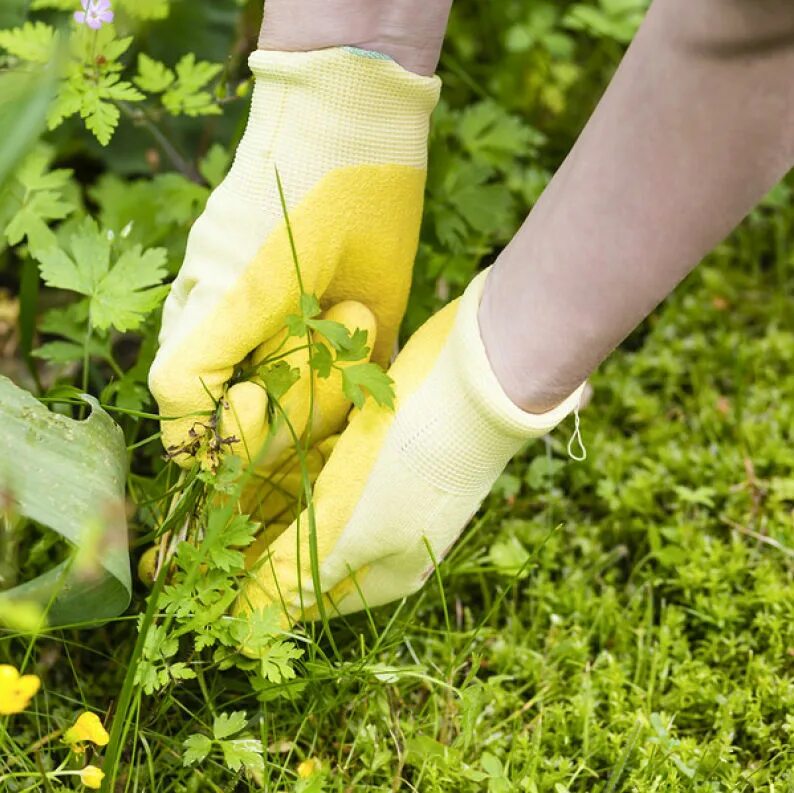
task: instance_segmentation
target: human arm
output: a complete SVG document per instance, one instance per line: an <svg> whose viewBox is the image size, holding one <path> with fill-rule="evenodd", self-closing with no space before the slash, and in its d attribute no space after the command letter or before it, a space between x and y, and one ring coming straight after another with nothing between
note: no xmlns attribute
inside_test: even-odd
<svg viewBox="0 0 794 793"><path fill-rule="evenodd" d="M526 410L541 412L555 405L580 383L722 238L733 228L794 163L794 3L781 0L656 0L585 130L510 245L502 252L489 278L480 311L481 331L491 365L511 399Z"/></svg>
<svg viewBox="0 0 794 793"><path fill-rule="evenodd" d="M370 404L353 418L316 482L313 515L307 511L266 551L237 604L240 612L280 600L291 617L319 615L318 598L310 568L312 531L316 537L321 601L330 614L383 603L415 591L454 542L510 457L529 439L547 431L576 406L581 382L620 340L750 208L791 165L792 69L790 7L777 1L752 7L741 0L704 0L703 8L678 0L658 0L585 133L520 232L487 276L480 275L459 302L442 310L410 340L390 371L396 385L397 405L393 416ZM739 16L723 18L719 31L708 27L716 11L730 8Z"/></svg>
<svg viewBox="0 0 794 793"><path fill-rule="evenodd" d="M299 51L338 46L353 46L385 54L410 71L423 75L432 75L437 67L452 0L309 0L266 0L259 42L260 48L290 51Z"/></svg>

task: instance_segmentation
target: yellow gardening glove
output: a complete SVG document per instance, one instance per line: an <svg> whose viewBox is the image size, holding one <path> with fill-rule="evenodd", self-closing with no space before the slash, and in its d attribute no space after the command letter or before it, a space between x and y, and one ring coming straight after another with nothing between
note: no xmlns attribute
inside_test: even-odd
<svg viewBox="0 0 794 793"><path fill-rule="evenodd" d="M204 432L210 415L239 364L256 362L281 343L286 316L299 313L300 287L276 178L279 174L305 293L318 296L323 310L334 306L348 324L369 326L373 361L388 363L406 304L421 215L429 116L438 99L440 80L409 73L391 60L356 50L337 48L300 53L257 51L248 59L255 81L249 121L229 174L213 193L190 233L184 263L165 304L159 349L148 379L163 418L163 443L181 465L190 465L196 435ZM232 451L252 459L268 434L268 396L255 378L230 387L224 401L228 407L220 433L235 437ZM290 398L298 404L295 426L299 434L309 417L298 391ZM338 398L330 410L340 424L347 410ZM277 449L267 452L272 463Z"/></svg>
<svg viewBox="0 0 794 793"><path fill-rule="evenodd" d="M396 408L393 412L369 399L354 416L337 441L313 488L313 503L320 588L329 614L345 613L399 599L417 590L456 540L508 462L528 439L549 433L579 403L582 387L546 415L525 414L506 396L491 369L480 336L477 314L486 274L482 273L472 282L461 299L450 304L421 327L403 349L389 371L394 382ZM265 551L253 566L234 611L239 614L280 602L291 619L318 617L312 574L309 515L306 511L274 540L282 527L278 527L256 547Z"/></svg>

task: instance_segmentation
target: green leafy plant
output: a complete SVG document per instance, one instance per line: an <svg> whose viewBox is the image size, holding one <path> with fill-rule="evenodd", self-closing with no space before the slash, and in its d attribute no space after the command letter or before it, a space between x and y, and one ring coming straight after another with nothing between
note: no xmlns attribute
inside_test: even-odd
<svg viewBox="0 0 794 793"><path fill-rule="evenodd" d="M245 712L222 713L214 719L212 730L212 738L198 732L184 740L183 762L187 766L203 762L215 748L222 753L224 763L234 773L244 767L248 771L261 774L263 767L263 748L261 740L248 736L243 732L247 725Z"/></svg>
<svg viewBox="0 0 794 793"><path fill-rule="evenodd" d="M9 29L0 31L0 45L12 60L27 68L42 66L59 56L56 45L60 36L65 39L60 82L48 119L49 130L55 129L71 116L79 115L86 127L102 145L108 145L123 113L135 118L140 117L128 106L160 95L161 107L171 115L202 116L220 114L217 98L205 88L221 72L221 65L197 60L191 52L179 59L173 70L143 53L139 53L137 74L131 80L123 78L126 66L121 60L133 43L133 36L119 36L113 24L105 24L95 30L85 25L73 24L59 31L40 20ZM167 14L168 0L159 0L137 10L134 3L124 4L130 11L144 19L157 19ZM73 3L44 0L33 5L38 9L51 8L62 10L73 7ZM157 108L140 110L144 118Z"/></svg>

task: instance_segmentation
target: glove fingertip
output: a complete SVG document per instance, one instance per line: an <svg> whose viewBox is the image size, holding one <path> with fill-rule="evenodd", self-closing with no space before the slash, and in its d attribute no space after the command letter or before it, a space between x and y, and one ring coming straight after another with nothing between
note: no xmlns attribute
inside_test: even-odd
<svg viewBox="0 0 794 793"><path fill-rule="evenodd" d="M253 459L264 444L268 430L268 396L264 387L256 383L248 381L231 386L222 403L220 426L221 435L229 441L233 452L248 460Z"/></svg>

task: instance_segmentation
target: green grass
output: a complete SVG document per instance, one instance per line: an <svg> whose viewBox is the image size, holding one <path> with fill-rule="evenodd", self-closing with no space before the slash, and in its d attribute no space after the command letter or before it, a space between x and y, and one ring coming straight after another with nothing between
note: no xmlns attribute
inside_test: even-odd
<svg viewBox="0 0 794 793"><path fill-rule="evenodd" d="M513 464L485 508L425 590L404 604L333 623L337 656L326 639L314 642L312 625L295 635L305 654L295 680L253 691L248 678L235 671L221 672L201 654L181 653L199 676L148 698L134 688L119 750L119 791L256 790L254 782L225 768L214 754L195 768L182 767L183 741L193 733L207 732L219 712L246 711L249 730L266 745L265 788L269 790L570 791L785 791L794 788L794 492L791 487L794 368L794 336L790 322L793 257L778 258L770 240L777 215L766 210L757 214L653 316L594 378L595 398L582 417L588 460L581 464L565 459L568 425L547 442L536 442ZM96 631L65 631L37 640L32 657L45 685L32 710L3 723L0 733L7 752L0 765L35 772L49 754L21 749L68 723L82 705L113 713L134 648L135 624L127 617ZM303 758L320 758L326 773L298 781L295 769ZM2 649L5 659L22 660L27 641L9 638ZM5 790L26 789L9 781Z"/></svg>

